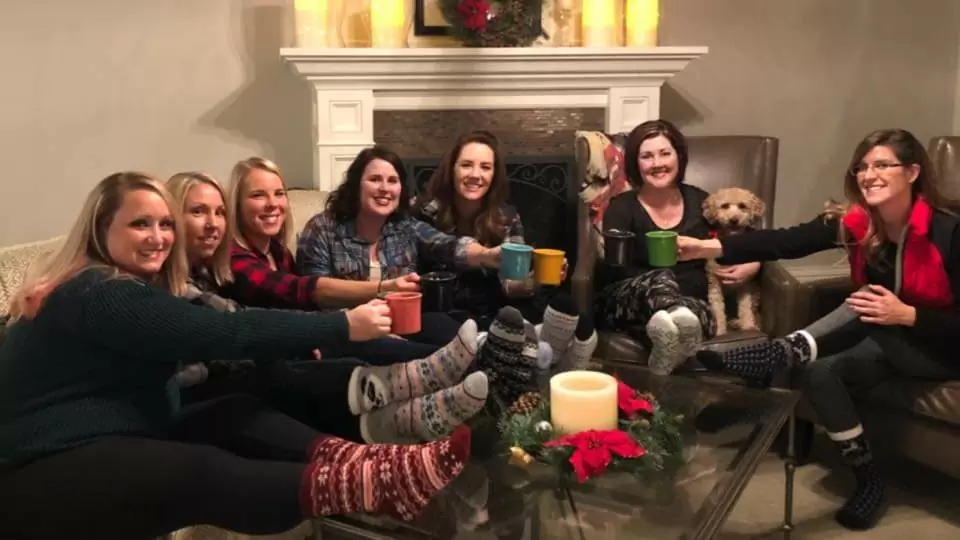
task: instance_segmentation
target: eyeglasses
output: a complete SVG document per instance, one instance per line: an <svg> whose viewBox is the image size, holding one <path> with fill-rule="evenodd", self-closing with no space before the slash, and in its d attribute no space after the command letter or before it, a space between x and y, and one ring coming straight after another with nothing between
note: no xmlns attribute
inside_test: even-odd
<svg viewBox="0 0 960 540"><path fill-rule="evenodd" d="M861 163L851 169L850 173L855 176L863 176L871 167L876 173L881 174L892 168L905 166L901 163L896 163L881 161L879 161L872 164Z"/></svg>

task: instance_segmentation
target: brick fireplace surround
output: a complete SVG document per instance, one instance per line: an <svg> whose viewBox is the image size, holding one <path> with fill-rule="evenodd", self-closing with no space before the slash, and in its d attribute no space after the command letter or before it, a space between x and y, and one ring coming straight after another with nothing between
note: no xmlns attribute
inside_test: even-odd
<svg viewBox="0 0 960 540"><path fill-rule="evenodd" d="M281 49L280 56L311 85L314 153L314 188L327 191L338 184L347 166L360 150L377 142L389 146L405 158L440 157L459 133L473 129L487 129L498 135L508 156L571 156L575 130L622 131L659 116L660 87L665 81L708 50L704 47L605 48L530 48Z"/></svg>

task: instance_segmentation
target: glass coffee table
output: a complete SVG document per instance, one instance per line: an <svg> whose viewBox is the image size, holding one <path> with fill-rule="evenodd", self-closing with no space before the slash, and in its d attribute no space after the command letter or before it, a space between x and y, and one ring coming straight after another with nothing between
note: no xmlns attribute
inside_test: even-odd
<svg viewBox="0 0 960 540"><path fill-rule="evenodd" d="M684 465L655 482L641 482L629 474L608 472L583 484L559 474L556 469L536 462L525 465L511 464L507 450L499 441L492 421L479 420L474 432L474 455L462 474L436 498L418 519L410 523L366 515L344 515L314 520L315 538L326 540L355 539L373 540L427 538L450 539L650 539L708 539L716 535L785 423L793 424L793 412L800 394L787 390L758 390L727 382L682 376L656 377L641 367L604 368L637 390L652 392L666 410L683 415ZM783 531L786 539L792 531L793 451L790 439L787 450Z"/></svg>

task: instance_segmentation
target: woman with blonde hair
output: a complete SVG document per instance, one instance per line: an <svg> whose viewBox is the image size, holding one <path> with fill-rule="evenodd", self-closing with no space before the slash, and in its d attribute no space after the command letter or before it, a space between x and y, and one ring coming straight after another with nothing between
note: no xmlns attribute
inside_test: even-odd
<svg viewBox="0 0 960 540"><path fill-rule="evenodd" d="M358 407L348 407L350 390L358 388L364 378L373 381L372 373L396 371L406 380L414 378L429 382L431 395L413 402L422 410L428 410L431 404L446 399L449 406L431 413L439 420L434 427L418 422L414 437L430 440L444 435L481 409L486 397L485 376L474 375L461 382L460 378L472 362L476 351L476 325L472 320L463 324L457 337L442 348L390 338L381 338L360 343L328 344L313 353L324 361L308 360L304 361L273 355L256 360L258 370L249 365L234 369L236 362L208 362L212 374L205 384L187 385L181 392L187 401L197 401L236 392L254 394L282 412L312 427L356 441L382 442L385 434L371 435L371 428L357 421ZM185 296L193 302L225 312L236 312L247 308L232 300L219 296L219 289L230 284L229 273L216 275L218 270L229 272L229 257L221 248L229 243L226 226L230 213L224 202L223 190L214 178L202 173L179 173L169 180L168 185L183 209L187 257L190 262L190 280ZM388 369L358 368L362 363L391 365ZM379 386L374 386L356 394L376 396ZM184 369L177 376L181 383L190 372ZM384 398L374 398L378 402L391 400ZM308 316L320 312L302 312ZM417 378L404 373L418 373Z"/></svg>
<svg viewBox="0 0 960 540"><path fill-rule="evenodd" d="M828 212L807 223L784 229L759 230L721 239L681 238L679 244L682 259L722 257L726 263L798 258L840 246L847 250L853 281L860 287L841 307L806 328L776 340L723 352L701 351L696 356L708 368L734 374L767 386L776 373L787 366L803 367L806 373L806 391L819 419L857 477L856 491L835 516L840 524L851 529L873 528L886 506L886 491L874 464L872 453L851 397L852 390L864 392L899 374L929 380L960 380L952 338L960 331L960 218L956 215L957 203L943 196L935 170L922 144L910 132L900 129L885 129L870 133L857 145L844 178L844 189L849 205L832 206Z"/></svg>
<svg viewBox="0 0 960 540"><path fill-rule="evenodd" d="M10 538L61 538L81 532L90 538L152 538L187 526L206 523L249 534L281 533L314 516L353 512L379 512L410 520L460 471L469 455L470 432L464 427L448 438L422 445L362 445L320 433L266 407L250 396L231 397L173 412L164 387L181 359L236 359L295 353L339 341L360 341L385 335L391 324L385 305L373 302L348 311L307 316L273 309L222 313L189 304L176 296L187 288L187 267L180 214L166 187L147 175L126 171L108 176L92 190L63 247L32 271L12 303L11 321L0 347L0 527ZM366 474L402 468L413 474ZM394 416L371 410L368 415L382 414L377 427Z"/></svg>

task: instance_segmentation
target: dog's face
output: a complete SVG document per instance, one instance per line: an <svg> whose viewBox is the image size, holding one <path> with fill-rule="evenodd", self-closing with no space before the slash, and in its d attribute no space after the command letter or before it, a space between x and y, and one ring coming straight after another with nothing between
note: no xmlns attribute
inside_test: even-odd
<svg viewBox="0 0 960 540"><path fill-rule="evenodd" d="M738 234L746 230L760 228L765 210L765 203L747 189L735 187L721 189L711 195L704 201L702 209L704 217L721 236L726 235Z"/></svg>

